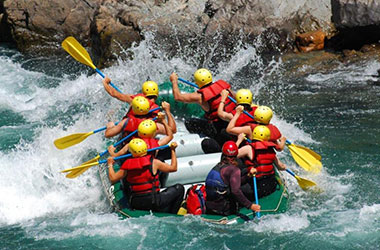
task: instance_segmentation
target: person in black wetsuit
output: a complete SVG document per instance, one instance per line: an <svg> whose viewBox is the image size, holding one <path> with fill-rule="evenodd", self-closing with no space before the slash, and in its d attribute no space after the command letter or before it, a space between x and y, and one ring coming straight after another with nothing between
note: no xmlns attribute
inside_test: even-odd
<svg viewBox="0 0 380 250"><path fill-rule="evenodd" d="M231 141L227 141L223 146L222 151L221 162L216 165L209 173L206 179L206 213L224 215L237 214L240 205L256 212L260 211L260 206L249 201L240 188L242 184L246 183L251 178L251 174L253 174L254 170L248 175L241 176L241 171L236 160L238 153L238 148L235 142Z"/></svg>

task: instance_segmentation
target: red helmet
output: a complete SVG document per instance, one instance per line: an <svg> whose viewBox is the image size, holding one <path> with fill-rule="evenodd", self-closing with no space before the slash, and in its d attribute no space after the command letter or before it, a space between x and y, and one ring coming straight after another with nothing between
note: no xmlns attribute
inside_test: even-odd
<svg viewBox="0 0 380 250"><path fill-rule="evenodd" d="M238 148L235 142L233 141L229 141L225 142L222 148L222 153L227 156L237 156L238 154Z"/></svg>

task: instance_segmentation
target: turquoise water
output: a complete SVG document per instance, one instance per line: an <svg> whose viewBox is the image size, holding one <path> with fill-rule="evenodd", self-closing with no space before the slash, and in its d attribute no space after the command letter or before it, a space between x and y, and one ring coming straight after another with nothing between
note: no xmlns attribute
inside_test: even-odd
<svg viewBox="0 0 380 250"><path fill-rule="evenodd" d="M75 179L67 179L58 171L77 165L103 151L107 142L100 133L89 137L81 143L65 150L57 150L53 144L54 139L73 133L87 132L102 127L109 120L117 121L121 116L125 105L109 97L103 89L100 76L90 73L88 68L75 62L72 58L28 58L3 44L0 53L0 249L233 249L380 249L380 199L378 193L380 182L378 177L380 129L380 87L371 84L372 76L380 66L374 58L345 64L335 60L330 67L319 67L317 71L313 67L299 65L298 59L283 61L277 57L257 55L257 47L247 46L237 48L235 54L220 62L209 62L216 76L231 82L234 88L249 87L254 93L256 103L270 105L276 113L272 120L291 141L311 148L322 155L324 167L320 175L313 175L296 166L287 150L278 155L293 170L301 176L315 181L323 192L303 192L291 176L286 176L291 197L288 213L268 216L242 225L212 225L195 217L179 218L157 218L150 216L137 219L121 220L111 211L95 167ZM103 71L123 92L138 92L140 84L148 78L161 82L166 81L174 68L184 79L191 79L191 74L199 65L195 64L197 57L185 60L190 54L169 59L153 45L153 39L148 37L146 41L128 52L134 54L134 59L127 61L120 60L117 65Z"/></svg>

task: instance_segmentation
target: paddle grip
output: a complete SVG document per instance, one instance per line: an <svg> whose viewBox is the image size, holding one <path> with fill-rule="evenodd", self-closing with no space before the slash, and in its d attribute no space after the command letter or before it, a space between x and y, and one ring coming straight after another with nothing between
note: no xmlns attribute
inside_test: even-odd
<svg viewBox="0 0 380 250"><path fill-rule="evenodd" d="M122 91L111 82L110 81L110 85L120 93L122 93ZM105 75L97 68L95 68L96 72L104 78L105 78Z"/></svg>
<svg viewBox="0 0 380 250"><path fill-rule="evenodd" d="M257 205L259 205L259 201L258 197L257 188L256 178L257 177L253 176L254 190L255 200ZM256 212L256 215L259 220L260 217L260 212Z"/></svg>

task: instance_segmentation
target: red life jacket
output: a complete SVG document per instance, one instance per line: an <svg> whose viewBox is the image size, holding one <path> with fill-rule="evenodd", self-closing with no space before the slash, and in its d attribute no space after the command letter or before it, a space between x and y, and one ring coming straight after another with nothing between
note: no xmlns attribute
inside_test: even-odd
<svg viewBox="0 0 380 250"><path fill-rule="evenodd" d="M276 126L272 124L267 124L269 125L264 125L268 127L271 133L269 141L275 142L281 138L282 136L281 132L279 130ZM248 125L250 126L252 131L253 131L256 126L261 125L261 124L256 123L252 123Z"/></svg>
<svg viewBox="0 0 380 250"><path fill-rule="evenodd" d="M213 121L217 121L219 118L217 114L217 112L221 99L221 95L219 94L223 91L221 90L227 89L227 90L232 86L226 82L222 80L219 80L215 82L207 85L199 89L197 92L201 94L204 101L206 101L209 105L209 111L205 113L205 117L209 120ZM224 110L229 113L230 112L234 110L236 106L228 97L225 102L225 105ZM230 94L228 95L232 97L232 93L228 93Z"/></svg>
<svg viewBox="0 0 380 250"><path fill-rule="evenodd" d="M132 193L139 194L154 192L159 192L159 185L160 187L158 171L154 176L152 167L153 161L153 157L149 154L145 156L133 158L129 158L125 161L121 167L121 169L126 170L127 172L126 180L130 186Z"/></svg>
<svg viewBox="0 0 380 250"><path fill-rule="evenodd" d="M144 140L147 145L148 149L159 147L158 141L159 141L158 139L154 138L142 138L140 139ZM147 153L154 156L157 151L153 151L149 153Z"/></svg>
<svg viewBox="0 0 380 250"><path fill-rule="evenodd" d="M243 112L239 117L235 125L236 127L240 127L245 126L251 124L257 124L256 121L249 116L247 115ZM258 107L252 107L252 110L247 112L254 117L254 113L257 108ZM236 110L234 110L231 112L233 116L234 115L236 114Z"/></svg>
<svg viewBox="0 0 380 250"><path fill-rule="evenodd" d="M150 106L150 110L154 109L158 107L159 107L156 103L151 100L152 99L147 98L147 99L149 102ZM125 118L129 118L131 116L135 116L135 114L133 112L131 107L130 107L123 119ZM153 118L157 116L157 113L161 110L156 110L152 112L151 112L148 114L149 118ZM147 97L143 94L141 93L139 93L135 95L131 95L131 97L132 99L138 96L140 96Z"/></svg>
<svg viewBox="0 0 380 250"><path fill-rule="evenodd" d="M256 142L249 143L252 149L253 156L252 160L247 157L244 162L246 166L247 166L249 170L251 167L255 167L257 171L256 176L256 178L258 178L269 175L273 175L275 173L273 163L276 157L276 153L274 149L276 149L277 145L272 142L268 141L254 141Z"/></svg>

